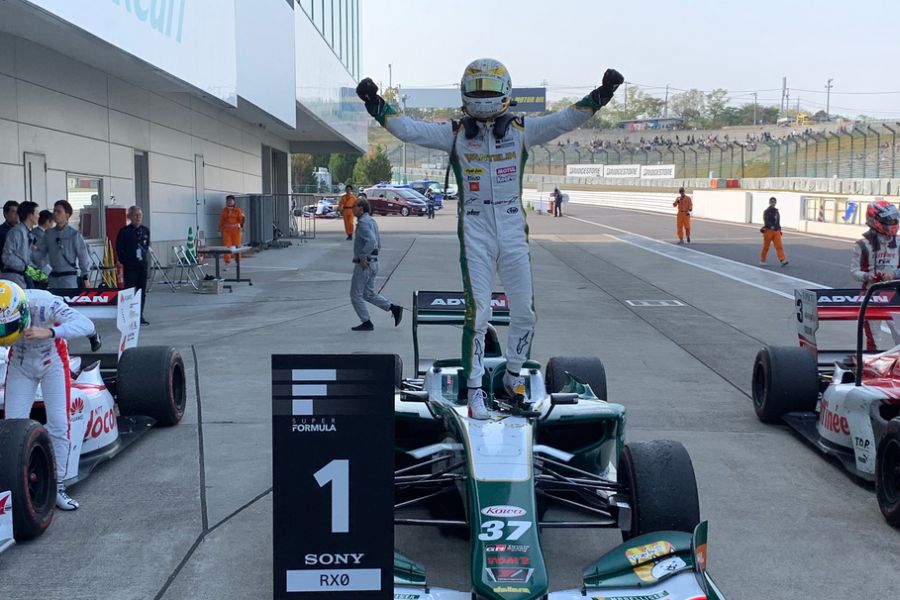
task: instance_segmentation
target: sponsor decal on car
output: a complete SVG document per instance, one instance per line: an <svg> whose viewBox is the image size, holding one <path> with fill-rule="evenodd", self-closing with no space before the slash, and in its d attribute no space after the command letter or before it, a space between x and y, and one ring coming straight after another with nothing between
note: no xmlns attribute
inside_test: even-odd
<svg viewBox="0 0 900 600"><path fill-rule="evenodd" d="M829 402L823 398L821 402L821 409L819 417L819 424L827 430L837 434L848 436L850 435L849 427L849 423L846 417L839 415L831 409Z"/></svg>
<svg viewBox="0 0 900 600"><path fill-rule="evenodd" d="M315 566L320 565L324 566L339 565L359 565L364 557L366 553L324 553L320 554L311 553L304 555L304 564L308 566Z"/></svg>
<svg viewBox="0 0 900 600"><path fill-rule="evenodd" d="M71 401L69 408L69 414L71 415L75 414L84 410L84 400L80 397L76 397Z"/></svg>
<svg viewBox="0 0 900 600"><path fill-rule="evenodd" d="M419 594L395 593L393 597L396 600L418 600L423 597Z"/></svg>
<svg viewBox="0 0 900 600"><path fill-rule="evenodd" d="M484 508L480 511L482 515L494 517L518 517L526 515L527 511L521 507L509 505L493 505Z"/></svg>
<svg viewBox="0 0 900 600"><path fill-rule="evenodd" d="M651 570L651 575L654 579L658 580L682 570L686 568L687 564L679 557L675 556L666 558L656 563Z"/></svg>
<svg viewBox="0 0 900 600"><path fill-rule="evenodd" d="M518 587L505 586L501 587L496 587L492 588L492 592L500 594L519 593L529 593L531 590L527 587Z"/></svg>
<svg viewBox="0 0 900 600"><path fill-rule="evenodd" d="M516 568L487 568L485 570L494 582L500 583L507 582L527 583L530 579L534 569Z"/></svg>
<svg viewBox="0 0 900 600"><path fill-rule="evenodd" d="M6 515L7 506L11 497L11 492L4 492L0 494L0 516Z"/></svg>
<svg viewBox="0 0 900 600"><path fill-rule="evenodd" d="M490 566L502 566L521 567L530 565L530 557L526 556L488 556L486 559L486 564Z"/></svg>
<svg viewBox="0 0 900 600"><path fill-rule="evenodd" d="M591 600L659 600L670 597L669 591L664 590L653 594L636 596L632 595L626 596L593 596Z"/></svg>
<svg viewBox="0 0 900 600"><path fill-rule="evenodd" d="M66 304L71 305L81 305L86 304L116 306L118 291L113 290L111 291L85 291L72 295L66 295L62 296Z"/></svg>
<svg viewBox="0 0 900 600"><path fill-rule="evenodd" d="M98 409L92 409L89 415L84 437L82 441L98 438L105 434L109 434L117 429L117 423L115 411L113 407L102 407Z"/></svg>
<svg viewBox="0 0 900 600"><path fill-rule="evenodd" d="M484 551L487 553L502 553L506 552L515 553L525 553L529 551L531 545L502 544L485 545Z"/></svg>
<svg viewBox="0 0 900 600"><path fill-rule="evenodd" d="M335 418L330 417L322 418L318 417L306 418L295 418L292 419L291 431L295 433L308 433L335 432L337 431Z"/></svg>
<svg viewBox="0 0 900 600"><path fill-rule="evenodd" d="M860 305L864 299L864 295L823 295L818 297L818 304L841 304ZM880 292L876 295L874 294L870 299L870 303L877 304L886 304L891 302L895 295L894 291L887 291L885 292Z"/></svg>
<svg viewBox="0 0 900 600"><path fill-rule="evenodd" d="M632 566L637 566L646 563L674 552L674 548L670 542L661 539L660 541L649 544L627 549L625 553L627 559Z"/></svg>

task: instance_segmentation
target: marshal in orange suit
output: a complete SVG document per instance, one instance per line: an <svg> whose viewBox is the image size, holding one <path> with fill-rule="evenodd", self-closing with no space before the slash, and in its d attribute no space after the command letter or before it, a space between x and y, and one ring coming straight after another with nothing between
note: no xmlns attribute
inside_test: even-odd
<svg viewBox="0 0 900 600"><path fill-rule="evenodd" d="M685 233L688 245L691 241L691 226L692 202L692 198L686 195L683 187L679 189L679 193L672 205L677 208L676 227L677 231L678 243L683 245Z"/></svg>
<svg viewBox="0 0 900 600"><path fill-rule="evenodd" d="M353 208L356 203L356 197L354 196L352 186L347 185L345 189L345 193L341 196L338 204L338 208L343 219L345 232L347 236L346 240L352 240L354 228L354 221Z"/></svg>
<svg viewBox="0 0 900 600"><path fill-rule="evenodd" d="M242 230L245 220L243 210L236 206L235 196L229 194L226 198L226 205L221 212L218 228L222 234L222 242L224 246L241 246L242 242ZM226 265L230 263L232 259L232 254L224 254L223 258Z"/></svg>

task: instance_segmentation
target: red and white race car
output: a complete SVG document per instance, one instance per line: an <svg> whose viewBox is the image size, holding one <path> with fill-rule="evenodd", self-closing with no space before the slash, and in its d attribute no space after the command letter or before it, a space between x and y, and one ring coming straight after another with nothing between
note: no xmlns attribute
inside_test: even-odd
<svg viewBox="0 0 900 600"><path fill-rule="evenodd" d="M121 335L116 353L75 356L70 358L71 382L70 414L71 434L70 460L64 482L70 486L86 478L97 465L116 456L154 425L169 426L177 424L183 416L186 402L185 370L182 358L174 348L162 346L137 347L139 328L139 297L133 289L120 290L50 290L65 299L66 303L94 320L113 318ZM0 553L16 540L30 539L40 535L48 528L52 520L56 489L53 451L49 436L41 424L45 419L39 388L31 419L0 419ZM5 380L6 353L0 353L0 381ZM4 407L3 392L0 388L0 415Z"/></svg>
<svg viewBox="0 0 900 600"><path fill-rule="evenodd" d="M890 524L900 526L900 281L873 284L867 291L833 289L795 290L800 347L763 347L755 358L752 383L754 409L759 419L768 423L784 421L820 451L839 460L849 472L867 482L874 482L880 509ZM855 322L856 350L823 350L819 326L821 321L843 322L844 328Z"/></svg>

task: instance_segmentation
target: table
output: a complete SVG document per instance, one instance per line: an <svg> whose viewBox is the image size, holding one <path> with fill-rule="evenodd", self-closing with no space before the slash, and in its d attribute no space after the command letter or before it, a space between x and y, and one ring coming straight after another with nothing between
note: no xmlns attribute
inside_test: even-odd
<svg viewBox="0 0 900 600"><path fill-rule="evenodd" d="M220 279L220 256L227 254L234 254L236 262L236 278L224 278L224 281L231 282L246 282L252 287L252 280L248 278L241 278L240 270L241 258L241 253L251 250L250 246L242 246L238 247L234 246L229 247L225 246L206 246L201 249L202 253L213 255L215 258L215 277Z"/></svg>

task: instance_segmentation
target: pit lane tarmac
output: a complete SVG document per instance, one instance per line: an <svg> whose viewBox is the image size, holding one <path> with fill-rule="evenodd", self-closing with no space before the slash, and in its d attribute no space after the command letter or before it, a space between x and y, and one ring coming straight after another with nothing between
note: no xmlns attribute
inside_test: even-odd
<svg viewBox="0 0 900 600"><path fill-rule="evenodd" d="M692 248L643 246L639 235L671 242L673 218L575 205L570 218L530 217L538 323L533 357L543 362L553 355L597 355L606 365L610 399L628 408L627 439L671 438L683 442L692 455L699 485L702 517L711 520L710 571L730 599L885 597L895 582L900 536L883 522L871 492L858 486L782 428L758 424L748 399L752 359L760 344L795 344L789 275L808 281L844 281L849 242L806 238L786 242L792 270L770 272L751 266L759 249L743 227L696 221ZM319 222L319 238L305 245L262 253L244 262L255 286L236 286L233 294L202 296L158 287L150 294L142 344L174 344L187 359L190 377L197 377L184 424L155 432L74 490L83 507L74 514L59 514L47 535L0 556L0 598L128 599L263 598L271 597L271 498L269 358L273 352L398 352L408 366L413 363L409 313L400 328L392 328L388 313L373 312L375 332L349 332L356 320L348 301L351 242L343 241L339 223ZM433 220L396 217L379 218L385 248L380 257L385 295L409 309L413 289L461 289L452 203ZM547 531L542 535L553 590L579 585L581 569L620 539L616 530ZM397 548L428 566L432 584L465 589L469 571L467 543L429 530L397 528ZM420 332L426 357L458 353L459 330L449 327L428 327ZM630 306L628 300L676 300L684 306ZM833 270L802 256L841 256Z"/></svg>

